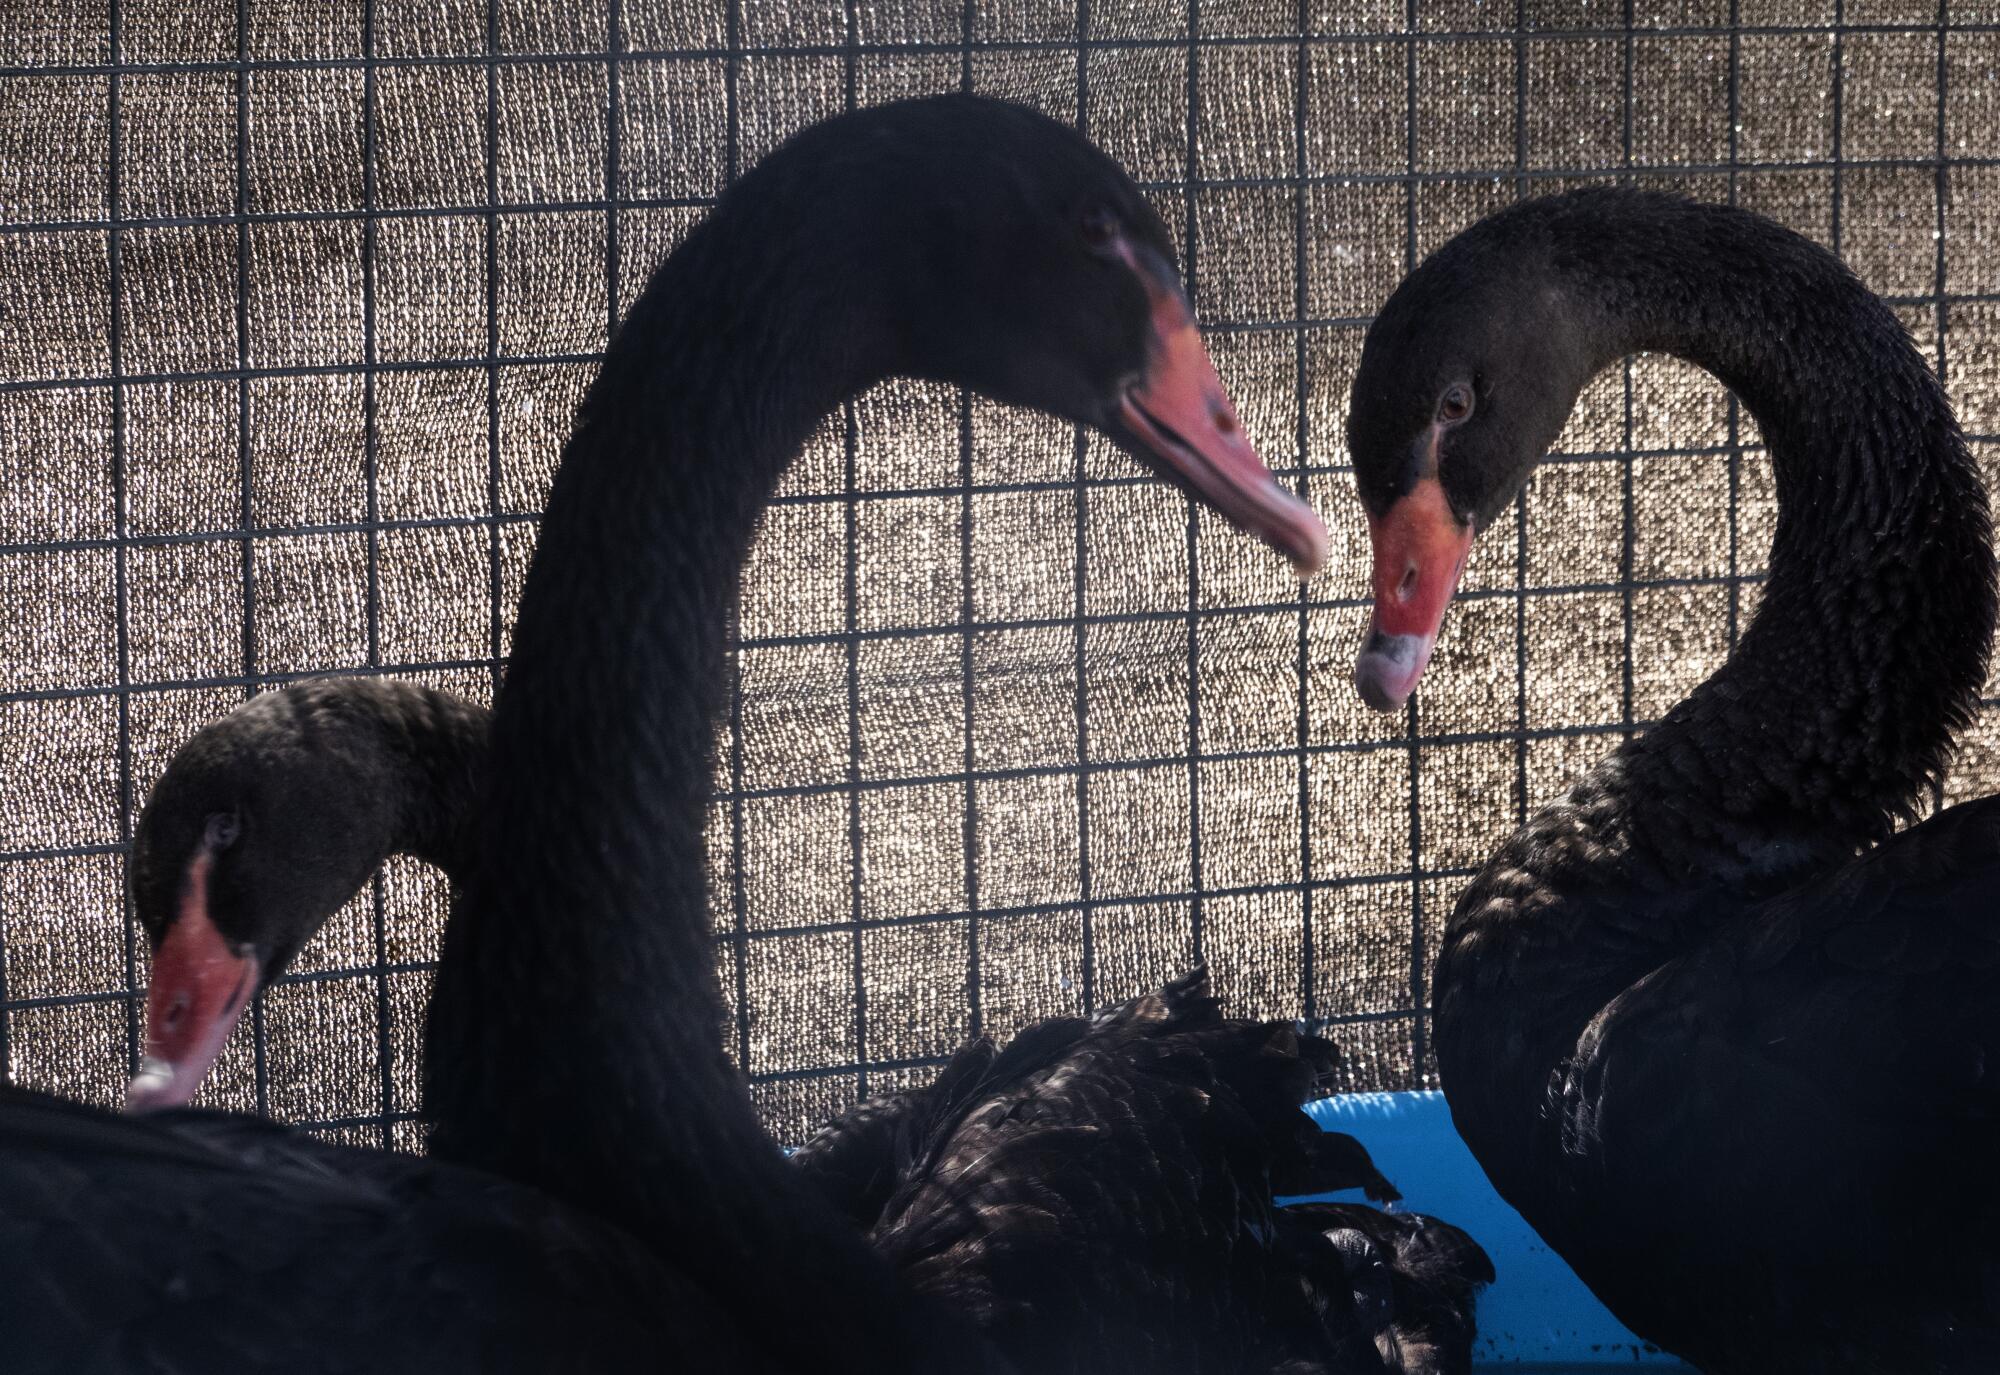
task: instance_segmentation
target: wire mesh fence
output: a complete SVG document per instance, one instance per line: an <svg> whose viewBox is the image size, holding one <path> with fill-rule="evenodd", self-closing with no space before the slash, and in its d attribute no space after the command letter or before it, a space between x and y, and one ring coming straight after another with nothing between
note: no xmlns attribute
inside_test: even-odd
<svg viewBox="0 0 2000 1375"><path fill-rule="evenodd" d="M1479 546L1425 691L1403 716L1370 716L1350 690L1368 557L1341 436L1347 385L1370 312L1429 247L1515 197L1612 179L1758 208L1837 249L1897 310L1942 373L1983 463L2000 461L2000 9L1904 0L1590 0L779 4L753 0L69 0L0 19L0 587L7 609L0 667L0 1038L16 1081L113 1102L134 1062L146 957L123 900L123 853L151 779L192 730L255 692L324 671L399 674L490 699L560 441L609 331L657 262L728 181L797 127L850 106L962 88L1021 99L1079 125L1141 180L1174 232L1213 353L1263 454L1334 526L1333 567L1301 590L1274 559L1071 427L927 384L886 383L831 420L783 483L746 574L710 831L719 975L733 1007L729 1040L779 1135L794 1139L850 1099L925 1075L963 1038L1125 996L1205 958L1236 1009L1323 1021L1347 1050L1350 1087L1429 1083L1425 970L1457 885L1529 808L1712 670L1755 607L1775 508L1755 428L1715 381L1670 359L1639 358L1597 379L1532 487ZM439 875L396 860L260 1001L201 1101L258 1109L356 1139L414 1147L422 1010L447 898ZM1990 701L1947 791L1980 795L2000 783L2000 722Z"/></svg>

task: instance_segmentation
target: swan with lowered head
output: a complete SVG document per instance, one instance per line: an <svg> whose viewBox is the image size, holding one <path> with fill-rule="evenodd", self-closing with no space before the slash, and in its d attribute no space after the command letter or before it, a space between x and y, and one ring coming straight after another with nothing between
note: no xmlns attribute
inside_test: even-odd
<svg viewBox="0 0 2000 1375"><path fill-rule="evenodd" d="M1083 1018L1056 1018L1023 1029L1004 1050L975 1039L926 1087L856 1104L788 1159L917 1286L971 1319L1025 1369L1269 1368L1280 1356L1343 1353L1341 1369L1452 1373L1469 1368L1474 1292L1492 1273L1477 1245L1443 1222L1352 1204L1275 1208L1272 1195L1361 1188L1380 1201L1397 1197L1356 1140L1316 1129L1299 1107L1336 1056L1332 1046L1284 1025L1224 1017L1199 970L1155 993ZM229 817L231 842L213 856L203 911L167 900L171 883L134 883L138 912L156 956L148 1003L148 1057L131 1095L139 1108L191 1092L245 1004L237 989L274 975L389 853L422 854L459 882L489 721L485 708L430 687L383 678L316 679L260 695L197 733L166 766L134 835L137 872L183 874L213 841L205 817ZM241 953L238 967L173 959L190 942L181 922L211 923ZM1245 1236L1283 1232L1282 1245L1244 1245Z"/></svg>

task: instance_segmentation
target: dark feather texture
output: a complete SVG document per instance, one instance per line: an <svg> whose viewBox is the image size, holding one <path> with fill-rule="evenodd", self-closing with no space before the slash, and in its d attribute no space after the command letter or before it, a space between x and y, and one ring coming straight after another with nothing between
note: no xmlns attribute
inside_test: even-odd
<svg viewBox="0 0 2000 1375"><path fill-rule="evenodd" d="M508 678L492 722L487 794L465 848L472 862L448 927L427 1026L424 1108L439 1166L372 1157L329 1191L304 1188L290 1161L332 1159L303 1142L266 1146L240 1125L223 1129L228 1145L253 1152L219 1185L190 1162L175 1130L86 1113L78 1140L50 1137L56 1104L19 1094L0 1103L0 1218L22 1220L0 1245L0 1303L40 1288L35 1331L52 1345L113 1342L112 1363L138 1368L370 1367L395 1336L436 1369L481 1368L480 1333L543 1324L494 1363L547 1352L555 1369L572 1341L593 1369L631 1368L573 1330L599 1310L510 1298L537 1273L536 1228L477 1233L502 1178L584 1241L674 1339L650 1348L642 1365L838 1371L983 1368L979 1337L907 1288L764 1136L741 1077L723 1056L702 840L726 625L758 514L815 425L845 400L892 373L928 376L1090 426L1213 494L1233 492L1299 555L1319 555L1324 533L1253 459L1197 339L1174 271L1171 237L1141 190L1075 131L1022 107L952 95L866 108L803 130L732 187L657 272L612 340L553 483L516 621ZM442 1200L435 1229L422 1209L378 1207L379 1241L356 1244L344 1207L367 1170ZM1138 394L1178 377L1212 432L1130 428ZM51 1281L37 1251L57 1232L76 1238L75 1263ZM140 882L198 896L200 876L142 862ZM348 1346L321 1317L373 1303ZM715 1353L702 1332L733 1332L755 1356ZM224 1294L259 1311L243 1320L196 1298ZM386 843L382 815L362 807L354 824ZM309 1295L306 1320L289 1329L281 1318L297 1293ZM1224 483L1203 445L1236 461ZM476 1303L421 1303L458 1287ZM237 1195L274 1206L228 1213Z"/></svg>
<svg viewBox="0 0 2000 1375"><path fill-rule="evenodd" d="M11 1375L83 1375L144 1370L162 1375L208 1375L228 1371L596 1371L624 1369L678 1350L693 1369L761 1369L716 1318L715 1297L667 1270L631 1237L519 1185L405 1156L340 1147L249 1119L183 1111L140 1122L0 1085L0 1362Z"/></svg>
<svg viewBox="0 0 2000 1375"><path fill-rule="evenodd" d="M1492 1262L1474 1240L1454 1226L1419 1214L1391 1212L1357 1203L1296 1204L1284 1211L1288 1224L1315 1227L1340 1253L1358 1308L1378 1317L1377 1341L1388 1369L1406 1375L1461 1375L1471 1369L1477 1291L1496 1277Z"/></svg>
<svg viewBox="0 0 2000 1375"><path fill-rule="evenodd" d="M1363 490L1378 507L1441 379L1474 376L1480 410L1449 436L1437 469L1455 507L1484 517L1510 501L1594 371L1635 348L1675 352L1717 373L1751 409L1769 445L1780 510L1762 603L1732 656L1657 727L1617 751L1505 843L1465 891L1447 929L1435 979L1437 1054L1456 1123L1498 1187L1634 1330L1716 1372L2000 1370L2000 1270L1990 1241L2000 1204L2000 952L2000 807L1988 800L1952 808L1903 832L1974 707L1992 633L1995 567L1985 495L1941 388L1892 313L1821 248L1763 218L1652 194L1604 189L1522 204L1466 231L1405 280L1368 336L1349 425Z"/></svg>
<svg viewBox="0 0 2000 1375"><path fill-rule="evenodd" d="M1024 1371L1462 1371L1469 1367L1473 1295L1491 1267L1468 1240L1459 1265L1435 1260L1414 1242L1429 1220L1375 1214L1370 1253L1384 1277L1379 1297L1357 1292L1353 1270L1316 1212L1276 1207L1273 1194L1363 1188L1380 1199L1396 1195L1355 1140L1320 1132L1300 1107L1336 1057L1332 1046L1283 1024L1224 1017L1199 969L1158 992L1084 1018L1054 1019L1026 1029L1002 1051L960 1054L926 1094L904 1095L884 1111L901 1117L893 1159L870 1174L895 1180L869 1235L909 1284L970 1318ZM1445 1308L1457 1314L1456 1346L1438 1362L1405 1363L1401 1350L1424 1342ZM878 1117L864 1135L835 1126L807 1150L856 1156L859 1141L884 1137Z"/></svg>
<svg viewBox="0 0 2000 1375"><path fill-rule="evenodd" d="M1465 1265L1439 1263L1429 1237L1462 1235L1427 1220L1348 1204L1296 1216L1272 1207L1271 1194L1361 1189L1380 1202L1398 1197L1357 1140L1317 1130L1299 1109L1317 1078L1333 1067L1334 1047L1283 1025L1224 1018L1199 970L1152 995L1081 1018L1052 1019L1022 1030L1002 1052L984 1038L968 1043L927 1087L855 1104L789 1159L854 1226L901 1247L949 1194L917 1184L973 1179L979 1196L1020 1192L1008 1172L1049 1170L1061 1208L1031 1221L1060 1231L1024 1261L989 1262L1021 1250L1016 1216L982 1212L941 1262L969 1273L940 1281L931 1258L916 1260L928 1288L953 1303L968 1292L1029 1370L1059 1350L1076 1370L1268 1370L1278 1352L1324 1363L1350 1347L1364 1371L1462 1372L1469 1361L1473 1291L1491 1270L1469 1241ZM377 679L327 679L268 693L205 728L172 761L147 808L146 834L197 843L202 815L225 804L242 816L242 836L222 859L236 871L240 906L230 930L262 948L305 941L352 894L262 881L314 867L365 877L389 853L416 848L406 817L445 835L469 830L472 794L451 784L484 765L485 709L444 693ZM330 795L324 778L381 773L367 803L385 818L373 827L319 826L302 801ZM1351 1246L1359 1238L1381 1291L1356 1301ZM366 762L386 751L397 758L452 763L391 773ZM294 1140L246 1120L246 1147ZM178 869L187 860L156 840L148 852L161 868ZM449 851L431 850L456 881L463 871ZM1338 1228L1351 1247L1340 1253L1323 1233ZM204 1130L215 1139L231 1119L207 1118ZM1007 1122L995 1153L992 1120Z"/></svg>

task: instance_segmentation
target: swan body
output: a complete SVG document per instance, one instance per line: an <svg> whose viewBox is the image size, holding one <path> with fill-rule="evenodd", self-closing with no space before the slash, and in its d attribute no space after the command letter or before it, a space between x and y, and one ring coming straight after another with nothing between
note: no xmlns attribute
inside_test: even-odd
<svg viewBox="0 0 2000 1375"><path fill-rule="evenodd" d="M1457 902L1435 970L1435 1048L1455 1123L1497 1187L1635 1332L1713 1372L1928 1372L2000 1370L2000 1173L2000 801L1981 798L1908 826L1975 707L1994 622L1994 560L1985 493L1939 384L1897 321L1830 253L1756 215L1650 193L1602 189L1523 203L1464 232L1406 279L1371 328L1354 390L1349 433L1375 548L1375 615L1356 676L1371 703L1397 707L1417 681L1473 535L1512 500L1593 372L1636 349L1677 353L1720 376L1756 417L1770 449L1780 509L1762 604L1726 663L1657 725L1615 751L1501 845Z"/></svg>
<svg viewBox="0 0 2000 1375"><path fill-rule="evenodd" d="M1130 178L1074 132L1024 108L961 95L870 107L803 130L735 184L658 270L613 338L557 472L522 599L465 883L448 926L426 1031L425 1104L433 1160L372 1159L393 1188L433 1189L438 1227L404 1226L393 1208L374 1247L343 1247L340 1211L356 1157L238 1127L226 1183L188 1156L183 1131L13 1093L0 1100L0 1333L31 1331L72 1368L284 1368L365 1361L378 1347L271 1315L299 1292L390 1299L398 1276L476 1291L498 1268L532 1276L536 1258L455 1244L489 1215L501 1184L561 1214L640 1305L640 1347L596 1368L871 1371L995 1368L977 1335L908 1288L764 1137L742 1081L721 1050L701 838L725 626L758 512L817 422L845 399L892 373L931 376L1096 427L1309 569L1325 558L1325 528L1258 461L1199 342L1162 223ZM208 915L243 819L205 819L173 900L203 917L192 957L238 960L225 1003L258 974ZM424 1350L476 1350L485 1303L428 1310ZM328 1189L285 1191L292 1160L328 1162ZM221 1220L223 1199L275 1194L290 1206ZM545 1341L558 1348L578 1321L552 1293ZM67 1269L52 1272L43 1249L53 1228L76 1240ZM182 1262L162 1272L136 1262L163 1247ZM269 1254L298 1260L274 1273L254 1268ZM249 1353L239 1333L271 1334Z"/></svg>
<svg viewBox="0 0 2000 1375"><path fill-rule="evenodd" d="M1334 1047L1282 1024L1224 1017L1199 969L1157 992L1082 1018L1054 1019L1025 1030L997 1056L963 1056L945 1071L899 1136L893 1187L868 1235L911 1287L966 1315L1022 1368L1054 1372L1314 1369L1436 1375L1470 1370L1473 1294L1493 1273L1482 1251L1446 1223L1359 1206L1277 1207L1272 1194L1362 1189L1379 1202L1399 1197L1353 1137L1320 1131L1301 1110L1317 1075L1333 1067Z"/></svg>
<svg viewBox="0 0 2000 1375"><path fill-rule="evenodd" d="M83 1375L140 1370L167 1375L212 1375L220 1371L587 1372L628 1368L645 1353L682 1351L695 1369L766 1369L713 1314L715 1299L618 1229L506 1180L417 1158L344 1147L246 1117L183 1111L138 1121L0 1085L0 1251L9 1284L0 1306L0 1346L9 1375Z"/></svg>

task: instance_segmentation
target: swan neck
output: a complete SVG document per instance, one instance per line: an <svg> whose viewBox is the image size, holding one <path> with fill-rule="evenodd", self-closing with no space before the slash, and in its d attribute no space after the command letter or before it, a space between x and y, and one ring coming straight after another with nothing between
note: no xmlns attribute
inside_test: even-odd
<svg viewBox="0 0 2000 1375"><path fill-rule="evenodd" d="M398 684L400 698L392 703L385 727L407 783L400 791L398 816L393 835L393 853L409 854L442 870L456 884L462 882L472 865L478 793L489 748L490 715L486 709L454 694L418 685Z"/></svg>
<svg viewBox="0 0 2000 1375"><path fill-rule="evenodd" d="M1892 313L1829 255L1736 211L1685 205L1670 224L1591 221L1554 253L1571 306L1593 332L1592 371L1636 350L1668 351L1716 373L1752 412L1768 445L1779 514L1759 606L1726 661L1651 729L1617 749L1510 838L1466 889L1447 927L1435 980L1438 1058L1463 1131L1481 1132L1542 1100L1551 1068L1599 1008L1638 978L1694 947L1744 906L1880 839L1919 805L1943 770L1953 735L1969 721L1983 676L1994 615L1994 563L1986 498L1940 385Z"/></svg>
<svg viewBox="0 0 2000 1375"><path fill-rule="evenodd" d="M582 408L547 503L493 723L490 800L476 864L449 927L429 1024L426 1099L436 1152L524 1180L618 1222L730 1304L800 1289L825 1295L810 1311L847 1329L775 1335L816 1351L892 1351L891 1279L855 1233L806 1192L763 1131L740 1072L727 1061L704 833L714 781L713 745L732 606L759 512L817 421L881 372L885 334L872 327L866 271L779 196L727 200L657 274L619 330ZM768 1326L768 1307L744 1318Z"/></svg>
<svg viewBox="0 0 2000 1375"><path fill-rule="evenodd" d="M441 868L455 881L470 869L479 787L488 746L488 709L457 695L419 683L389 678L340 677L308 680L252 700L244 719L226 718L221 728L233 735L242 729L252 732L239 746L258 759L286 760L305 755L308 788L333 788L355 825L341 830L356 848L336 843L337 869L359 865L369 873L391 855L408 854ZM329 918L353 894L339 890L316 922Z"/></svg>
<svg viewBox="0 0 2000 1375"><path fill-rule="evenodd" d="M1671 353L1703 367L1731 387L1755 419L1767 446L1777 503L1775 533L1757 609L1724 664L1655 726L1598 771L1598 783L1630 800L1627 822L1681 866L1726 877L1854 851L1908 816L1944 770L1953 736L1969 720L1984 673L1994 614L1992 534L1984 489L1938 380L1892 312L1833 257L1761 220L1716 207L1685 205L1672 224L1640 236L1598 235L1576 254L1577 271L1591 273L1605 329L1601 363L1644 349Z"/></svg>

